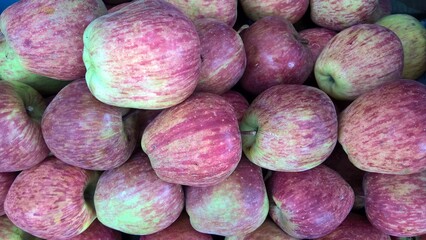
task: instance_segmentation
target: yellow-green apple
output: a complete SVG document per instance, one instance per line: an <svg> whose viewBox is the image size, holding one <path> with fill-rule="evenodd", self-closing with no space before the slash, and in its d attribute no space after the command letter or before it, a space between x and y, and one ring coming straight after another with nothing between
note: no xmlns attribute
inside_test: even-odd
<svg viewBox="0 0 426 240"><path fill-rule="evenodd" d="M107 170L117 167L125 162L131 155L135 147L138 134L138 112L132 112L128 109L111 106L98 101L90 92L84 79L80 79L72 82L59 92L48 106L45 111L42 119L41 126L44 139L48 147L55 156L61 160L71 165L90 170Z"/></svg>
<svg viewBox="0 0 426 240"><path fill-rule="evenodd" d="M193 20L204 18L213 18L225 23L231 27L235 24L237 17L237 8L238 0L165 0L168 2L173 4L183 11L183 12Z"/></svg>
<svg viewBox="0 0 426 240"><path fill-rule="evenodd" d="M16 226L29 233L35 236L46 239L67 239L76 236L85 231L96 218L96 214L93 205L93 194L99 175L97 172L86 170L76 167L67 164L54 157L48 157L46 160L30 169L22 171L16 178L11 187L6 197L4 208L7 216Z"/></svg>
<svg viewBox="0 0 426 240"><path fill-rule="evenodd" d="M271 240L299 240L295 238L288 235L277 226L271 219L267 218L266 219L261 226L254 231L250 233L245 235L235 236L229 236L225 237L225 240L262 240L266 239Z"/></svg>
<svg viewBox="0 0 426 240"><path fill-rule="evenodd" d="M292 23L296 23L297 21L301 19L307 10L309 5L309 0L246 0L241 0L239 1L244 12L251 20L255 21L267 16L278 16L288 20Z"/></svg>
<svg viewBox="0 0 426 240"><path fill-rule="evenodd" d="M5 35L6 42L0 51L7 51L7 54L0 54L0 57L5 57L1 60L11 68L5 70L11 73L1 73L3 79L8 80L8 76L12 77L11 80L24 78L30 73L45 76L51 78L63 80L72 80L84 77L85 71L85 67L82 59L83 43L82 35L87 25L96 18L106 13L107 9L101 0L74 1L62 0L52 1L42 0L40 1L32 0L26 1L18 1L2 12L0 20L1 32ZM41 82L46 79L40 79Z"/></svg>
<svg viewBox="0 0 426 240"><path fill-rule="evenodd" d="M213 186L203 187L185 187L185 202L186 210L190 218L190 222L194 229L200 232L224 236L237 235L244 235L254 231L264 222L268 214L269 206L266 189L262 174L262 169L249 161L243 156L234 172L227 178L223 181Z"/></svg>
<svg viewBox="0 0 426 240"><path fill-rule="evenodd" d="M236 115L232 106L221 96L210 93L201 92L196 93L179 105L164 110L146 127L142 137L141 145L143 150L149 157L153 168L160 179L168 182L191 186L207 186L216 184L224 180L233 172L241 158L242 153L241 144L241 138Z"/></svg>
<svg viewBox="0 0 426 240"><path fill-rule="evenodd" d="M18 82L9 82L0 80L0 127L2 135L0 139L0 172L11 172L24 170L32 167L45 159L50 152L43 139L40 124L43 113L46 107L44 100L38 92L26 84Z"/></svg>
<svg viewBox="0 0 426 240"><path fill-rule="evenodd" d="M232 105L235 111L238 120L239 122L242 118L245 112L249 106L249 103L245 97L240 93L236 91L230 90L221 95L224 98Z"/></svg>
<svg viewBox="0 0 426 240"><path fill-rule="evenodd" d="M325 93L318 89L313 87L302 85L292 85L278 85L268 89L255 98L249 107L240 123L240 129L242 132L243 151L250 161L268 170L295 172L308 170L322 163L331 153L334 148L337 141L337 134L338 128L335 108L331 100Z"/></svg>
<svg viewBox="0 0 426 240"><path fill-rule="evenodd" d="M313 68L312 54L306 45L302 41L299 35L289 20L275 16L269 16L258 20L242 33L242 37L246 53L247 61L246 69L240 81L242 88L253 95L257 95L272 86L280 84L302 84L307 79Z"/></svg>
<svg viewBox="0 0 426 240"><path fill-rule="evenodd" d="M406 14L394 14L383 17L375 23L387 28L391 30L398 36L401 41L403 46L404 56L404 64L402 77L405 79L418 79L426 70L426 30L420 22L414 17L410 15Z"/></svg>
<svg viewBox="0 0 426 240"><path fill-rule="evenodd" d="M408 237L426 234L426 171L407 175L382 174L378 173L366 173L363 185L365 193L365 208L368 219L375 227L387 234L399 237Z"/></svg>
<svg viewBox="0 0 426 240"><path fill-rule="evenodd" d="M403 49L401 42L397 35L390 30L377 24L361 24L348 28L338 33L325 47L318 58L315 65L314 72L319 87L328 94L334 98L340 100L354 100L362 94L384 83L401 78L404 60Z"/></svg>
<svg viewBox="0 0 426 240"><path fill-rule="evenodd" d="M315 28L311 28L305 29L299 32L300 37L305 40L307 41L307 46L310 50L312 54L313 61L316 62L317 59L321 52L331 39L337 34L335 31L324 28L317 27Z"/></svg>
<svg viewBox="0 0 426 240"><path fill-rule="evenodd" d="M202 61L200 77L196 90L197 91L212 92L212 93L221 94L231 89L236 84L243 74L246 66L246 56L243 43L241 37L233 28L218 20L210 18L202 18L204 19L199 19L194 22L200 38L201 44L201 55Z"/></svg>
<svg viewBox="0 0 426 240"><path fill-rule="evenodd" d="M184 206L184 193L180 185L165 182L158 178L150 165L148 157L142 151L136 151L128 161L119 167L103 172L97 185L94 196L94 202L98 219L101 223L108 227L128 234L139 235L151 234L162 230L168 227L178 218L182 211Z"/></svg>
<svg viewBox="0 0 426 240"><path fill-rule="evenodd" d="M67 239L68 240L120 240L122 239L121 234L120 232L116 231L105 226L101 224L98 220L94 220L94 222L90 225L91 226L82 233L74 237Z"/></svg>
<svg viewBox="0 0 426 240"><path fill-rule="evenodd" d="M0 173L0 216L4 215L5 214L4 209L4 202L6 198L8 192L14 180L18 174L17 172L7 172L3 173Z"/></svg>
<svg viewBox="0 0 426 240"><path fill-rule="evenodd" d="M362 95L354 101L340 114L339 121L339 135L338 139L348 156L350 161L357 167L364 171L371 172L394 174L408 174L425 171L426 169L426 137L424 130L423 124L426 120L426 86L416 81L400 79L382 85L377 88Z"/></svg>
<svg viewBox="0 0 426 240"><path fill-rule="evenodd" d="M320 240L334 240L338 239L345 240L363 239L374 240L391 240L390 236L384 233L373 226L371 224L366 217L354 213L350 213L344 221L332 232L323 237L317 239Z"/></svg>
<svg viewBox="0 0 426 240"><path fill-rule="evenodd" d="M29 234L25 232L21 229L14 225L7 217L8 216L1 216L0 219L0 239L5 240L40 240L40 239Z"/></svg>
<svg viewBox="0 0 426 240"><path fill-rule="evenodd" d="M157 109L168 108L181 102L190 96L198 83L201 64L201 54L200 40L195 26L192 21L173 5L162 0L151 0L147 1L134 1L118 10L93 20L86 29L83 36L84 42L83 59L87 70L86 79L89 89L97 99L107 104L120 107L146 109Z"/></svg>
<svg viewBox="0 0 426 240"><path fill-rule="evenodd" d="M172 239L181 240L212 240L213 238L211 235L203 233L197 231L191 226L190 222L189 217L185 211L183 211L178 219L171 225L167 228L161 231L157 232L153 234L141 236L138 240L168 240Z"/></svg>
<svg viewBox="0 0 426 240"><path fill-rule="evenodd" d="M309 239L322 237L328 234L338 227L344 220L351 210L354 202L354 193L350 186L338 173L324 165L321 165L315 168L302 172L293 173L289 172L273 172L267 183L267 187L272 200L270 208L270 215L276 224L288 234L294 237L303 239L307 238Z"/></svg>

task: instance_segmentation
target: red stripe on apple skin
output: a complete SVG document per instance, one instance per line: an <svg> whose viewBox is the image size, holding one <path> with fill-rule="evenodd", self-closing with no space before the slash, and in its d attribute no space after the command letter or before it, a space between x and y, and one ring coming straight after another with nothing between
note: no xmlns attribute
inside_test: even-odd
<svg viewBox="0 0 426 240"><path fill-rule="evenodd" d="M223 93L225 94L220 95L227 100L233 107L237 116L238 121L240 121L242 118L245 112L249 106L249 104L247 100L241 93L235 91L230 90L230 91Z"/></svg>
<svg viewBox="0 0 426 240"><path fill-rule="evenodd" d="M276 15L289 20L290 22L295 23L303 17L308 8L309 4L309 0L289 0L285 1L279 0L271 0L267 1L257 0L240 0L241 5L247 15L253 20L257 20L263 17L268 16Z"/></svg>
<svg viewBox="0 0 426 240"><path fill-rule="evenodd" d="M307 47L311 50L313 59L314 61L315 62L323 49L328 43L337 33L334 31L324 28L309 28L311 29L306 29L299 32L301 38L308 41Z"/></svg>
<svg viewBox="0 0 426 240"><path fill-rule="evenodd" d="M359 168L366 171L393 174L409 174L426 170L426 130L424 126L426 119L426 88L423 84L410 80L399 80L381 86L363 95L357 99L340 114L339 141L342 145L347 153L352 163Z"/></svg>
<svg viewBox="0 0 426 240"><path fill-rule="evenodd" d="M142 148L148 155L154 169L160 178L167 181L184 185L198 186L213 185L230 175L237 165L241 157L241 138L235 113L231 105L224 99L217 95L209 93L196 93L184 102L171 108L165 110L152 121L145 130L142 139Z"/></svg>
<svg viewBox="0 0 426 240"><path fill-rule="evenodd" d="M382 231L392 236L405 237L416 236L426 234L426 171L408 175L398 175L371 173L366 174L364 180L365 204L367 216L373 225Z"/></svg>
<svg viewBox="0 0 426 240"><path fill-rule="evenodd" d="M62 162L58 159L54 157L50 157L38 165L28 170L22 171L17 177L13 183L9 191L4 205L6 214L15 225L27 232L38 237L49 239L63 239L75 236L86 230L96 217L95 210L91 207L89 203L85 202L84 193L86 187L90 181L97 181L97 173L71 166Z"/></svg>
<svg viewBox="0 0 426 240"><path fill-rule="evenodd" d="M8 172L6 173L0 173L0 216L5 214L4 209L4 202L6 198L8 192L14 180L18 174L18 172Z"/></svg>

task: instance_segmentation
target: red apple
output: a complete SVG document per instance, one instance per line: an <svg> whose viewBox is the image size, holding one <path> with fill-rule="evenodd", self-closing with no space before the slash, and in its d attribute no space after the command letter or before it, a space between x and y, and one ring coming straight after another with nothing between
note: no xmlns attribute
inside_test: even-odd
<svg viewBox="0 0 426 240"><path fill-rule="evenodd" d="M241 158L242 153L241 146L241 138L236 115L232 106L223 97L210 93L196 93L181 104L168 109L164 110L146 127L142 137L141 146L147 154L156 173L161 179L168 182L191 186L203 186L214 185L224 180L233 172Z"/></svg>
<svg viewBox="0 0 426 240"><path fill-rule="evenodd" d="M238 121L240 121L242 118L245 112L249 106L249 104L246 98L240 93L236 91L230 90L221 95L224 98L232 105L234 109L237 116Z"/></svg>
<svg viewBox="0 0 426 240"><path fill-rule="evenodd" d="M396 80L381 86L361 96L353 102L341 113L339 121L339 141L342 145L350 160L354 165L364 171L381 173L396 174L408 174L425 171L426 169L426 137L423 126L426 121L426 86L418 82L411 80Z"/></svg>
<svg viewBox="0 0 426 240"><path fill-rule="evenodd" d="M374 226L385 233L393 236L404 237L416 236L426 234L426 171L407 175L379 174L380 173L367 173L364 178L365 206L366 213L369 220Z"/></svg>
<svg viewBox="0 0 426 240"><path fill-rule="evenodd" d="M311 51L314 63L317 59L321 52L327 44L337 33L334 31L325 28L321 28L317 27L318 28L311 28L303 30L299 32L301 38L307 41L307 45L308 47Z"/></svg>
<svg viewBox="0 0 426 240"><path fill-rule="evenodd" d="M1 216L0 219L0 239L5 240L40 240L40 239L29 234L25 232L21 229L15 226L7 217L8 216Z"/></svg>
<svg viewBox="0 0 426 240"><path fill-rule="evenodd" d="M255 21L263 17L270 16L278 16L288 20L292 23L295 23L301 19L307 10L309 5L309 0L254 0L239 0L240 3L245 13L250 19Z"/></svg>
<svg viewBox="0 0 426 240"><path fill-rule="evenodd" d="M107 105L97 100L90 92L84 79L73 82L60 91L48 106L43 116L41 125L44 139L47 145L54 155L61 160L71 165L86 169L95 170L107 170L117 167L125 162L131 155L136 145L137 135L139 132L137 128L137 122L138 118L137 113L130 113L130 109L125 109Z"/></svg>
<svg viewBox="0 0 426 240"><path fill-rule="evenodd" d="M268 199L264 182L261 168L255 165L243 157L234 172L227 178L223 181L213 186L205 187L186 187L185 192L186 200L185 204L190 220L192 226L199 232L225 236L238 235L245 235L257 229L265 220L268 214Z"/></svg>
<svg viewBox="0 0 426 240"><path fill-rule="evenodd" d="M250 233L246 235L240 236L229 236L225 237L225 240L262 240L266 239L271 240L299 240L288 235L279 228L273 221L268 218L267 218L262 225L253 232Z"/></svg>
<svg viewBox="0 0 426 240"><path fill-rule="evenodd" d="M84 45L83 58L87 69L86 78L89 89L97 99L107 104L120 107L147 109L157 109L168 108L181 102L191 95L198 82L201 63L200 52L201 54L200 40L193 22L173 5L162 0L149 0L147 1L135 1L116 11L103 16L91 22L84 32Z"/></svg>
<svg viewBox="0 0 426 240"><path fill-rule="evenodd" d="M27 232L37 237L51 239L65 239L73 237L85 231L95 219L96 215L92 198L94 188L98 179L98 174L92 171L86 170L66 164L54 157L50 157L41 163L28 170L22 171L17 177L13 183L7 195L4 205L6 214L15 225Z"/></svg>
<svg viewBox="0 0 426 240"><path fill-rule="evenodd" d="M47 1L38 1L31 0L27 1L18 1L2 12L0 20L2 33L5 35L7 46L10 50L4 61L13 61L13 68L9 69L12 73L16 67L17 71L28 70L21 72L25 74L32 73L56 79L65 80L73 80L83 77L85 73L85 67L82 59L83 43L82 35L88 24L96 18L106 13L107 9L101 0L72 1L65 0ZM15 74L5 74L3 77L11 76L13 78L21 79L21 77ZM12 80L14 79L3 78L6 80Z"/></svg>
<svg viewBox="0 0 426 240"><path fill-rule="evenodd" d="M72 238L68 239L69 240L120 240L122 239L121 234L120 232L110 229L103 225L97 220L96 220L90 225L91 226L82 233Z"/></svg>
<svg viewBox="0 0 426 240"><path fill-rule="evenodd" d="M244 31L242 35L246 53L247 61L247 67L240 81L242 88L253 95L257 95L272 86L280 84L302 84L307 79L313 68L314 63L312 60L312 55L307 46L301 42L301 38L294 28L290 21L276 16L265 17L257 21Z"/></svg>
<svg viewBox="0 0 426 240"><path fill-rule="evenodd" d="M349 184L337 173L333 170L323 165L321 165L313 169L302 172L295 173L285 172L273 172L271 177L268 181L267 187L270 192L272 201L270 209L270 214L275 223L288 234L297 238L309 238L309 239L322 237L328 234L338 227L344 220L349 213L354 203L354 193Z"/></svg>
<svg viewBox="0 0 426 240"><path fill-rule="evenodd" d="M278 85L268 89L259 95L250 105L240 123L240 129L242 133L243 150L247 157L254 163L268 170L293 172L304 171L319 165L329 156L334 148L337 141L337 117L334 105L329 97L319 89L303 85Z"/></svg>
<svg viewBox="0 0 426 240"><path fill-rule="evenodd" d="M2 135L0 139L0 172L10 172L19 171L30 168L45 159L50 152L43 139L40 124L41 118L46 106L42 97L37 91L25 84L18 82L14 82L0 81L0 127Z"/></svg>
<svg viewBox="0 0 426 240"><path fill-rule="evenodd" d="M195 22L201 43L201 56L202 60L201 71L201 75L196 90L197 91L213 92L211 93L221 94L231 89L236 84L243 74L246 66L246 56L243 43L238 33L229 26L219 20L208 18L203 18L195 21Z"/></svg>
<svg viewBox="0 0 426 240"><path fill-rule="evenodd" d="M162 230L168 227L178 218L184 207L184 194L181 186L174 184L165 182L159 179L151 167L148 157L143 153L138 151L125 163L119 167L111 170L105 171L101 176L97 185L94 196L94 202L98 218L101 223L110 228L115 229L128 234L139 235L151 234Z"/></svg>
<svg viewBox="0 0 426 240"><path fill-rule="evenodd" d="M10 187L18 174L17 172L8 172L4 173L0 173L0 216L5 214L4 209L4 202L6 198L8 192L10 188Z"/></svg>

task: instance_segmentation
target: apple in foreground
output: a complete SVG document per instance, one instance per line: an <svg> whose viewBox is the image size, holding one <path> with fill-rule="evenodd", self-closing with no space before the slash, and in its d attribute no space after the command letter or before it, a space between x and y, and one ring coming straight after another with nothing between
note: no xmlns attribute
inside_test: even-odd
<svg viewBox="0 0 426 240"><path fill-rule="evenodd" d="M136 145L138 131L137 126L138 122L138 112L133 112L129 109L119 108L105 104L97 100L90 92L84 79L80 79L72 82L59 92L45 110L41 124L43 136L47 145L54 155L61 160L71 165L90 170L107 170L117 167L125 162L131 155Z"/></svg>
<svg viewBox="0 0 426 240"><path fill-rule="evenodd" d="M103 172L96 187L94 198L94 203L98 219L103 224L108 227L128 234L139 235L151 234L162 230L168 227L178 218L182 211L184 206L184 194L181 186L176 184L165 182L159 179L151 167L148 157L143 152L138 151L125 163L117 168Z"/></svg>
<svg viewBox="0 0 426 240"><path fill-rule="evenodd" d="M83 59L87 70L86 79L89 89L97 99L107 104L120 107L146 109L161 109L170 107L181 102L190 96L194 90L198 82L201 64L200 52L201 54L200 40L193 22L172 4L159 0L150 1L134 1L118 10L98 18L91 22L84 32L84 44Z"/></svg>
<svg viewBox="0 0 426 240"><path fill-rule="evenodd" d="M243 156L234 172L227 178L223 181L213 186L205 187L186 187L185 190L186 201L185 202L186 210L190 218L190 222L194 229L200 232L224 236L237 235L244 235L254 231L263 223L267 216L269 208L268 199L262 173L262 169L249 161Z"/></svg>
<svg viewBox="0 0 426 240"><path fill-rule="evenodd" d="M7 217L8 216L1 216L0 219L0 239L5 240L42 240L29 234L25 232L21 229L15 226Z"/></svg>
<svg viewBox="0 0 426 240"><path fill-rule="evenodd" d="M401 78L404 60L403 51L403 47L400 40L397 35L390 30L377 24L360 24L349 28L338 33L325 47L318 58L315 65L314 72L319 87L329 95L338 100L354 100L362 94L375 88L384 83Z"/></svg>
<svg viewBox="0 0 426 240"><path fill-rule="evenodd" d="M43 113L46 107L45 103L41 95L35 90L26 84L18 82L9 82L0 80L0 128L2 135L0 139L0 172L12 172L19 171L30 168L45 159L50 152L43 139L40 124Z"/></svg>
<svg viewBox="0 0 426 240"><path fill-rule="evenodd" d="M249 103L245 97L240 93L236 91L230 90L221 95L224 98L232 105L235 111L238 120L239 122L242 118L245 112L249 106Z"/></svg>
<svg viewBox="0 0 426 240"><path fill-rule="evenodd" d="M338 128L335 108L330 98L323 92L316 88L303 85L278 85L268 89L255 98L249 107L240 123L240 129L242 133L243 151L250 161L262 167L270 170L279 171L295 172L308 170L322 163L331 153L334 148L337 141L337 134Z"/></svg>
<svg viewBox="0 0 426 240"><path fill-rule="evenodd" d="M88 229L87 229L81 234L67 240L122 240L121 233L119 232L111 229L101 224L98 220L94 220L94 222L92 223Z"/></svg>
<svg viewBox="0 0 426 240"><path fill-rule="evenodd" d="M354 193L349 184L335 171L323 165L317 167L303 172L294 173L288 172L273 172L267 183L267 187L272 201L270 208L270 215L276 224L288 234L297 238L309 238L309 239L322 237L328 234L338 227L345 219L351 210L354 202Z"/></svg>
<svg viewBox="0 0 426 240"><path fill-rule="evenodd" d="M48 239L67 239L78 235L85 231L96 218L96 214L93 205L93 192L99 177L97 172L86 170L76 167L67 164L54 157L49 157L41 163L28 170L22 171L17 177L13 183L7 195L4 205L6 214L13 223L23 230L37 237Z"/></svg>
<svg viewBox="0 0 426 240"><path fill-rule="evenodd" d="M5 214L4 209L4 202L6 198L8 192L13 182L18 174L18 172L7 172L3 173L0 173L0 216L4 215Z"/></svg>
<svg viewBox="0 0 426 240"><path fill-rule="evenodd" d="M255 21L267 16L278 16L288 20L292 23L295 23L301 19L304 15L308 8L309 4L309 0L285 0L287 1L279 0L270 0L266 1L262 0L241 0L239 1L244 12L251 20Z"/></svg>
<svg viewBox="0 0 426 240"><path fill-rule="evenodd" d="M374 226L389 235L400 237L405 237L416 236L426 234L426 171L407 175L382 174L378 173L366 173L363 184L365 195L365 208L368 219Z"/></svg>
<svg viewBox="0 0 426 240"><path fill-rule="evenodd" d="M303 84L313 69L314 62L312 60L312 55L308 48L302 41L299 35L289 20L274 16L261 18L253 24L242 33L242 37L246 53L247 61L247 65L244 73L240 81L242 88L251 94L257 95L272 86L280 84Z"/></svg>
<svg viewBox="0 0 426 240"><path fill-rule="evenodd" d="M223 97L211 93L201 92L194 94L182 103L163 111L146 127L142 137L141 145L144 152L149 156L152 166L159 178L165 181L178 184L192 186L203 186L214 185L224 180L233 172L241 158L242 153L241 144L241 138L236 115L232 106Z"/></svg>
<svg viewBox="0 0 426 240"><path fill-rule="evenodd" d="M225 240L262 240L266 239L271 240L299 240L296 238L294 238L288 235L277 226L271 219L267 218L266 219L262 225L253 232L250 233L246 235L240 236L229 236L225 237Z"/></svg>
<svg viewBox="0 0 426 240"><path fill-rule="evenodd" d="M391 174L408 174L425 171L426 169L426 138L423 125L426 120L426 86L416 81L401 79L384 84L373 90L362 95L353 102L340 114L339 123L339 135L338 139L348 156L350 161L357 167L364 171Z"/></svg>

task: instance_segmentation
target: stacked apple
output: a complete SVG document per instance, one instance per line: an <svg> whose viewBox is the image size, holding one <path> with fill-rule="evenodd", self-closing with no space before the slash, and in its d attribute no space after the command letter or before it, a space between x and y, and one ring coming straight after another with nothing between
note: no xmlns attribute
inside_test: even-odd
<svg viewBox="0 0 426 240"><path fill-rule="evenodd" d="M416 81L426 70L426 30L415 17L402 14L390 14L390 0L356 0L352 1L306 0L212 0L149 0L117 1L21 0L8 7L0 16L0 205L0 239L123 239L195 239L385 239L426 235L426 105L426 86ZM308 27L296 24L307 20L312 24Z"/></svg>

